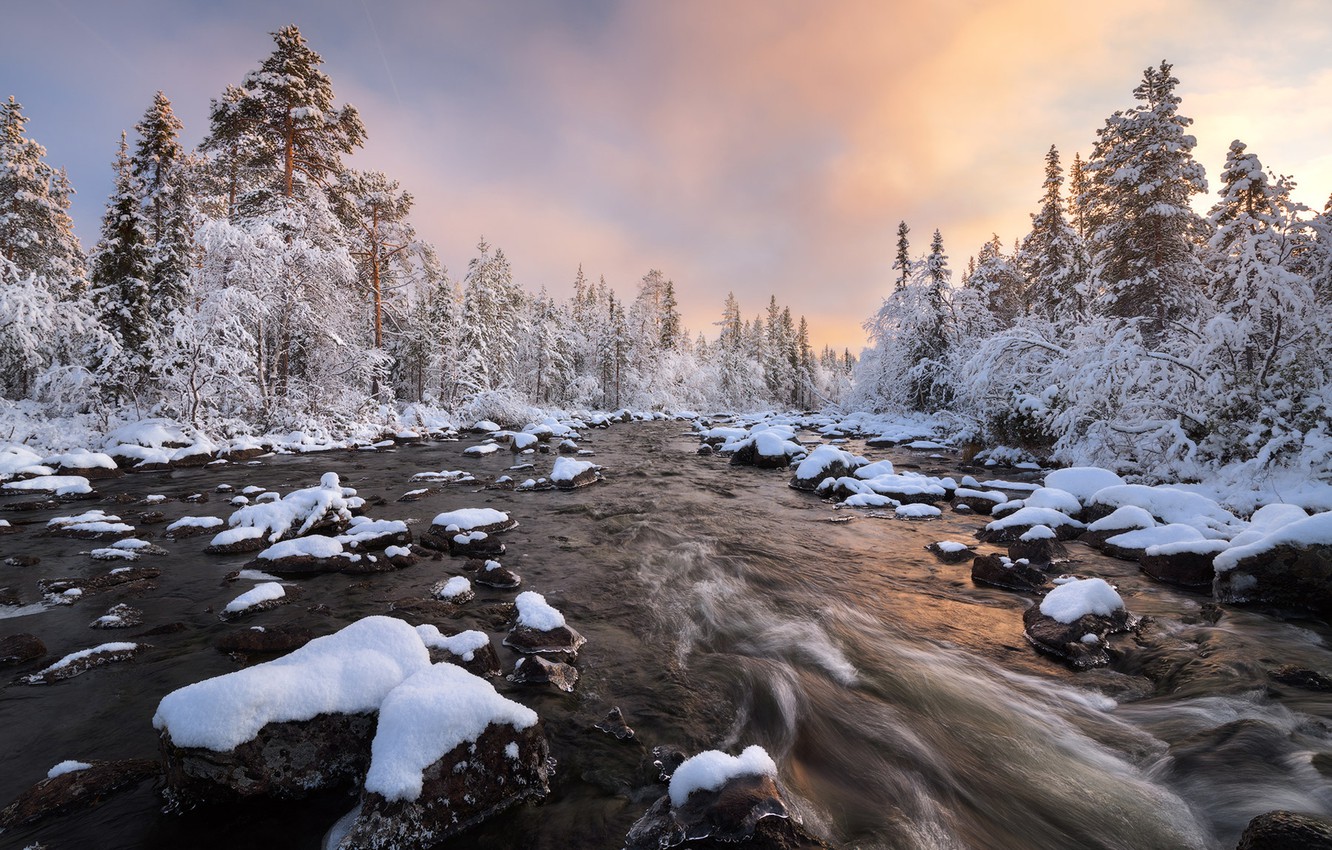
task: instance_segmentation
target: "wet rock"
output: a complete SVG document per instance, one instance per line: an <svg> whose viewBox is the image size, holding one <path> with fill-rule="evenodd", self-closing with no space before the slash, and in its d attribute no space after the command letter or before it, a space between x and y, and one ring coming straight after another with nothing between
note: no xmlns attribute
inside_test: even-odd
<svg viewBox="0 0 1332 850"><path fill-rule="evenodd" d="M1332 821L1319 815L1277 810L1256 816L1249 823L1241 837L1236 850L1332 850Z"/></svg>
<svg viewBox="0 0 1332 850"><path fill-rule="evenodd" d="M0 586L0 606L20 606L24 604L22 596L17 589L11 586Z"/></svg>
<svg viewBox="0 0 1332 850"><path fill-rule="evenodd" d="M263 529L247 529L241 533L228 535L224 543L213 542L204 549L204 553L222 555L241 554L261 551L270 545L269 541L263 536ZM189 536L197 532L182 529L171 532L172 536ZM230 532L241 532L241 529L231 529Z"/></svg>
<svg viewBox="0 0 1332 850"><path fill-rule="evenodd" d="M1106 639L1108 635L1128 631L1131 624L1128 612L1122 608L1110 615L1086 614L1069 623L1064 623L1043 614L1038 603L1028 608L1023 614L1024 632L1028 640L1038 651L1059 659L1075 669L1082 670L1105 665L1110 661Z"/></svg>
<svg viewBox="0 0 1332 850"><path fill-rule="evenodd" d="M507 676L508 681L520 684L549 684L564 692L572 693L578 679L578 670L565 662L551 661L539 655L528 655L518 659L512 673Z"/></svg>
<svg viewBox="0 0 1332 850"><path fill-rule="evenodd" d="M361 810L347 835L337 846L338 850L425 850L527 799L544 797L549 791L549 780L555 769L541 725L540 721L520 731L505 723L491 723L475 741L462 742L423 770L420 796L410 800L390 800L373 791L363 792Z"/></svg>
<svg viewBox="0 0 1332 850"><path fill-rule="evenodd" d="M653 767L657 772L659 782L667 782L678 767L687 759L687 755L679 748L672 745L659 745L652 748L651 754Z"/></svg>
<svg viewBox="0 0 1332 850"><path fill-rule="evenodd" d="M1332 677L1320 672L1291 665L1283 665L1275 669L1269 670L1268 674L1273 681L1304 690L1319 692L1332 692Z"/></svg>
<svg viewBox="0 0 1332 850"><path fill-rule="evenodd" d="M975 554L974 547L950 541L938 541L924 547L943 563L960 563L972 558Z"/></svg>
<svg viewBox="0 0 1332 850"><path fill-rule="evenodd" d="M995 554L974 557L971 578L975 583L1022 592L1040 592L1048 587L1048 576L1041 570L1027 563Z"/></svg>
<svg viewBox="0 0 1332 850"><path fill-rule="evenodd" d="M718 790L697 790L679 807L671 806L671 796L663 796L631 828L625 840L625 850L657 850L662 847L681 847L697 850L734 847L740 841L744 847L762 850L824 850L829 846L809 833L797 822L790 818L788 809L772 777L764 775L748 775L731 778Z"/></svg>
<svg viewBox="0 0 1332 850"><path fill-rule="evenodd" d="M184 809L203 804L231 802L239 798L271 797L288 799L305 797L314 791L339 787L358 781L369 765L371 744L375 729L375 714L320 714L308 720L267 723L254 738L228 751L176 746L165 729L159 739L166 788L164 793L175 806Z"/></svg>
<svg viewBox="0 0 1332 850"><path fill-rule="evenodd" d="M477 572L473 579L474 583L500 589L512 589L521 585L521 577L501 565L498 561L474 559L468 562L464 569L473 569Z"/></svg>
<svg viewBox="0 0 1332 850"><path fill-rule="evenodd" d="M32 634L20 633L7 636L0 640L0 664L11 665L24 664L38 659L46 655L47 649L41 640Z"/></svg>
<svg viewBox="0 0 1332 850"><path fill-rule="evenodd" d="M1213 564L1216 551L1183 551L1154 553L1150 550L1139 559L1141 570L1152 578L1162 582L1188 588L1202 589L1210 588L1216 575Z"/></svg>
<svg viewBox="0 0 1332 850"><path fill-rule="evenodd" d="M388 614L414 625L446 623L456 618L459 611L459 605L431 598L406 597L391 601L388 607Z"/></svg>
<svg viewBox="0 0 1332 850"><path fill-rule="evenodd" d="M459 532L448 537L447 546L449 553L454 556L481 558L493 558L502 555L506 550L504 543L483 531Z"/></svg>
<svg viewBox="0 0 1332 850"><path fill-rule="evenodd" d="M166 519L165 514L161 511L149 511L138 514L137 521L139 525L153 525L163 523Z"/></svg>
<svg viewBox="0 0 1332 850"><path fill-rule="evenodd" d="M49 601L66 604L82 597L135 584L145 585L152 579L159 577L161 572L158 568L137 567L119 567L101 575L85 578L68 578L42 579L37 582L39 588Z"/></svg>
<svg viewBox="0 0 1332 850"><path fill-rule="evenodd" d="M300 598L303 591L298 585L286 585L276 582L265 582L260 584L228 603L219 614L219 618L225 621L236 619L253 614L274 609L288 604Z"/></svg>
<svg viewBox="0 0 1332 850"><path fill-rule="evenodd" d="M702 456L711 456L715 454L715 450L714 447L706 443L702 443L696 450L696 454Z"/></svg>
<svg viewBox="0 0 1332 850"><path fill-rule="evenodd" d="M980 490L969 488L958 488L954 493L952 504L955 512L962 512L957 509L963 507L967 508L967 512L983 515L990 515L994 508L1008 499L1006 495L998 491Z"/></svg>
<svg viewBox="0 0 1332 850"><path fill-rule="evenodd" d="M550 482L559 490L571 490L592 484L600 480L600 468L589 461L576 460L565 456L561 456L556 458L549 477Z"/></svg>
<svg viewBox="0 0 1332 850"><path fill-rule="evenodd" d="M1053 531L1044 526L1034 526L1030 531L1009 543L1008 552L1010 559L1014 561L1025 560L1034 565L1047 565L1057 560L1066 558L1067 550Z"/></svg>
<svg viewBox="0 0 1332 850"><path fill-rule="evenodd" d="M111 607L106 613L89 624L89 628L100 629L115 629L136 627L143 624L143 612L139 609L124 603L120 603Z"/></svg>
<svg viewBox="0 0 1332 850"><path fill-rule="evenodd" d="M149 648L147 644L125 643L108 643L68 655L41 671L22 677L18 680L21 684L32 685L50 684L78 676L94 668L113 663L130 660Z"/></svg>
<svg viewBox="0 0 1332 850"><path fill-rule="evenodd" d="M240 655L272 655L285 654L301 647L314 638L312 630L303 626L293 625L279 625L275 626L257 626L227 633L216 641L215 648L224 653Z"/></svg>
<svg viewBox="0 0 1332 850"><path fill-rule="evenodd" d="M555 655L572 660L576 659L579 649L586 643L586 639L574 629L565 625L546 630L539 630L521 625L515 625L504 640L503 644L525 654Z"/></svg>
<svg viewBox="0 0 1332 850"><path fill-rule="evenodd" d="M40 561L40 557L31 555L17 555L8 557L4 560L4 564L8 566L19 567L28 567L37 565Z"/></svg>
<svg viewBox="0 0 1332 850"><path fill-rule="evenodd" d="M7 830L36 823L49 817L94 807L116 793L131 787L145 779L157 777L159 768L157 762L145 758L119 761L94 762L84 768L61 773L42 780L23 793L0 813L0 830Z"/></svg>
<svg viewBox="0 0 1332 850"><path fill-rule="evenodd" d="M1288 544L1280 544L1248 557L1240 558L1232 567L1216 572L1213 588L1214 595L1219 602L1231 604L1259 604L1283 609L1311 611L1321 615L1332 615L1332 545L1317 544L1301 547Z"/></svg>
<svg viewBox="0 0 1332 850"><path fill-rule="evenodd" d="M632 740L635 736L634 730L627 725L620 708L616 706L611 708L604 719L595 724L595 728L612 735L619 740L623 741Z"/></svg>
<svg viewBox="0 0 1332 850"><path fill-rule="evenodd" d="M470 584L464 577L454 577L456 578L436 582L429 591L432 597L441 601L455 605L462 605L476 598L475 591L471 589Z"/></svg>
<svg viewBox="0 0 1332 850"><path fill-rule="evenodd" d="M498 677L502 673L499 658L487 634L471 630L452 635L444 635L434 626L424 625L417 628L429 651L431 663L450 663L461 667L474 675L484 678Z"/></svg>

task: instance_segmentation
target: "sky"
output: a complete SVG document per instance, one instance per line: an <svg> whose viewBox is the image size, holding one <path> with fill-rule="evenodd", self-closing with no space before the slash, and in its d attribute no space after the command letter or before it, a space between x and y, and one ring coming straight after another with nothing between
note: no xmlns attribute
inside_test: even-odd
<svg viewBox="0 0 1332 850"><path fill-rule="evenodd" d="M0 97L15 95L51 164L66 169L77 192L71 211L85 247L95 243L121 130L131 131L160 88L172 100L190 146L206 134L209 102L272 52L271 32L294 22L324 60L339 103L355 104L368 130L368 142L347 164L386 172L417 198L413 223L459 280L481 237L504 251L521 286L567 297L579 265L630 301L643 274L656 267L674 282L687 328L713 337L727 291L734 292L747 316L759 314L771 296L809 320L813 342L860 351L864 323L890 289L897 223L908 222L914 252L923 253L937 227L956 273L993 233L1007 245L1026 234L1040 197L1045 152L1055 144L1068 164L1076 150L1086 156L1107 115L1135 104L1131 94L1146 67L1169 61L1214 191L1230 140L1240 138L1271 170L1297 178L1296 198L1321 209L1332 190L1332 22L1321 0L1122 0L1106 5L1054 0L582 0L419 0L43 0L0 0L6 45L0 56Z"/></svg>

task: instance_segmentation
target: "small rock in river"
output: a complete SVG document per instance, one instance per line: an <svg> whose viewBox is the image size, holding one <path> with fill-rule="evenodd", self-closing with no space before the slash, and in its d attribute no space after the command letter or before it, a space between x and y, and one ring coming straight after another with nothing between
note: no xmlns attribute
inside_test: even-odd
<svg viewBox="0 0 1332 850"><path fill-rule="evenodd" d="M624 719L620 708L616 706L607 713L606 718L595 724L595 728L612 735L622 741L634 739L635 735L634 730L628 726Z"/></svg>
<svg viewBox="0 0 1332 850"><path fill-rule="evenodd" d="M513 672L506 678L512 682L522 684L549 684L565 692L572 692L578 679L577 669L563 662L553 662L541 656L525 656L518 659Z"/></svg>
<svg viewBox="0 0 1332 850"><path fill-rule="evenodd" d="M43 657L48 650L40 639L33 635L25 633L21 633L8 636L0 640L0 664L23 664Z"/></svg>
<svg viewBox="0 0 1332 850"><path fill-rule="evenodd" d="M38 822L50 816L93 807L106 800L112 794L159 774L159 765L155 760L133 759L120 761L94 762L80 769L57 773L42 780L23 793L0 813L0 829L10 829Z"/></svg>

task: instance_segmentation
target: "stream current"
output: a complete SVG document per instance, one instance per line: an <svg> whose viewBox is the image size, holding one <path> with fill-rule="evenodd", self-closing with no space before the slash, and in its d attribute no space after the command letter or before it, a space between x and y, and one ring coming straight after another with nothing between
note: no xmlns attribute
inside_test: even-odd
<svg viewBox="0 0 1332 850"><path fill-rule="evenodd" d="M936 540L972 541L985 519L944 510L943 518L909 522L843 509L787 487L788 473L729 466L724 458L695 456L696 440L680 422L621 425L583 435L604 470L604 481L573 492L482 490L495 476L544 474L553 456L537 454L533 472L509 472L510 453L464 459L467 439L375 452L266 457L257 463L94 481L101 498L49 510L0 513L22 529L0 539L0 556L37 555L35 566L0 566L0 581L35 603L37 579L101 574L114 566L83 554L101 544L44 535L46 519L98 507L134 523L139 512L227 517L233 510L218 483L290 492L333 470L371 502L370 517L412 520L418 535L441 510L494 506L518 519L502 559L588 638L576 664L582 675L574 694L492 680L501 692L540 713L558 765L547 800L518 807L441 846L452 848L618 848L631 824L666 790L651 763L653 746L694 752L762 744L778 763L790 805L812 831L846 848L1231 848L1251 816L1277 808L1332 814L1332 696L1277 685L1267 671L1283 664L1332 671L1327 625L1227 608L1216 623L1202 613L1207 597L1155 584L1130 564L1070 543L1068 571L1116 583L1131 613L1150 618L1139 635L1117 636L1111 669L1077 674L1036 653L1023 638L1021 616L1032 597L972 585L969 564L942 564L923 548ZM0 636L29 631L45 641L49 657L16 672L30 672L68 653L113 640L152 644L140 657L44 687L7 684L0 692L0 806L39 780L59 761L157 757L152 717L160 697L183 685L238 669L241 662L212 648L228 630L292 623L325 635L462 571L462 559L425 560L400 572L366 576L325 575L302 579L297 603L225 623L214 613L251 584L223 580L253 555L205 556L206 536L156 541L170 552L138 562L163 571L151 588L93 595L67 606L0 609ZM152 781L98 806L0 836L0 848L318 848L326 831L355 801L341 791L305 801L168 814ZM478 597L441 630L487 630L507 671L517 656L500 645L505 628L489 611L516 593L477 586ZM481 480L399 504L414 472L467 469ZM958 475L956 462L904 450L868 450L853 441L852 451L931 474ZM87 624L119 601L144 610L143 628L94 631ZM624 743L594 727L615 705L638 735ZM118 494L170 496L153 507L109 503ZM146 628L183 622L177 633L136 639ZM210 496L204 505L179 500L193 492Z"/></svg>

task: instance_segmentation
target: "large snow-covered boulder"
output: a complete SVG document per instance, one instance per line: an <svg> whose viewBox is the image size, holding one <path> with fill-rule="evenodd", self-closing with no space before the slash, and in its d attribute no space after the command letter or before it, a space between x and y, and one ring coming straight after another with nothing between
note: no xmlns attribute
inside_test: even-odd
<svg viewBox="0 0 1332 850"><path fill-rule="evenodd" d="M1152 545L1146 548L1139 560L1142 571L1154 579L1166 583L1195 589L1210 588L1215 577L1214 558L1231 546L1228 541L1202 539Z"/></svg>
<svg viewBox="0 0 1332 850"><path fill-rule="evenodd" d="M56 474L81 476L90 479L101 479L117 477L123 474L113 458L103 452L91 452L81 449L44 457L40 464L54 468Z"/></svg>
<svg viewBox="0 0 1332 850"><path fill-rule="evenodd" d="M1132 530L1152 528L1158 524L1155 518L1146 510L1135 505L1126 505L1118 508L1109 514L1093 521L1088 524L1085 531L1078 537L1079 541L1098 549L1102 547L1107 539Z"/></svg>
<svg viewBox="0 0 1332 850"><path fill-rule="evenodd" d="M865 458L840 449L831 445L821 445L814 448L797 466L790 482L791 488L813 492L825 478L837 478L851 475L858 469L869 464Z"/></svg>
<svg viewBox="0 0 1332 850"><path fill-rule="evenodd" d="M743 439L730 441L722 445L721 452L730 454L732 465L750 465L760 468L786 468L795 460L804 458L807 452L805 448L792 440L790 432L778 428L761 431Z"/></svg>
<svg viewBox="0 0 1332 850"><path fill-rule="evenodd" d="M452 539L458 535L479 532L487 535L509 530L517 526L518 522L510 517L506 512L490 508L464 508L445 512L436 515L429 529L421 535L421 543L426 547L440 551L449 551L453 550Z"/></svg>
<svg viewBox="0 0 1332 850"><path fill-rule="evenodd" d="M983 531L978 534L978 538L984 542L1014 542L1036 526L1045 526L1053 530L1060 541L1072 539L1081 533L1085 525L1062 512L1052 508L1038 507L1023 507L999 519L988 523Z"/></svg>
<svg viewBox="0 0 1332 850"><path fill-rule="evenodd" d="M1085 503L1097 492L1106 488L1125 484L1124 480L1117 474L1109 470L1096 467L1071 467L1052 471L1044 477L1044 487L1062 490L1071 494L1080 502Z"/></svg>
<svg viewBox="0 0 1332 850"><path fill-rule="evenodd" d="M561 456L556 458L549 479L557 489L569 490L595 483L600 477L597 465L587 461L576 460L569 457Z"/></svg>
<svg viewBox="0 0 1332 850"><path fill-rule="evenodd" d="M548 793L553 764L537 713L498 694L491 684L452 664L438 664L418 672L388 693L381 708L359 814L337 847L341 850L379 850L390 847L402 850L424 850L528 798L539 798Z"/></svg>
<svg viewBox="0 0 1332 850"><path fill-rule="evenodd" d="M353 518L349 498L354 492L343 489L337 473L329 472L322 475L319 486L293 491L278 501L266 501L241 507L228 518L229 528L254 528L259 530L269 543L275 543L285 537L297 537L314 532L339 532L347 528Z"/></svg>
<svg viewBox="0 0 1332 850"><path fill-rule="evenodd" d="M1256 540L1226 549L1214 558L1215 579L1213 589L1218 601L1235 604L1254 603L1289 609L1307 610L1324 615L1332 614L1332 512L1324 512L1282 524Z"/></svg>
<svg viewBox="0 0 1332 850"><path fill-rule="evenodd" d="M1106 538L1101 548L1105 554L1124 560L1139 560L1146 552L1148 548L1183 543L1204 541L1208 539L1196 527L1180 523L1169 524L1128 531Z"/></svg>
<svg viewBox="0 0 1332 850"><path fill-rule="evenodd" d="M1170 487L1122 484L1103 488L1091 496L1084 504L1085 518L1090 521L1106 516L1123 506L1131 505L1146 509L1158 522L1192 525L1208 538L1229 538L1243 530L1244 525L1239 519L1212 500L1200 494Z"/></svg>
<svg viewBox="0 0 1332 850"><path fill-rule="evenodd" d="M1028 608L1024 614L1024 633L1036 649L1060 659L1079 670L1104 665L1110 661L1105 642L1109 634L1127 631L1132 623L1120 595L1103 578L1070 579L1051 590L1039 604Z"/></svg>
<svg viewBox="0 0 1332 850"><path fill-rule="evenodd" d="M415 629L399 619L372 615L331 634L311 641L285 657L179 688L162 699L152 720L158 730L168 796L182 805L260 796L292 798L359 779L368 765L377 712L387 694L412 675L430 666L429 652Z"/></svg>

